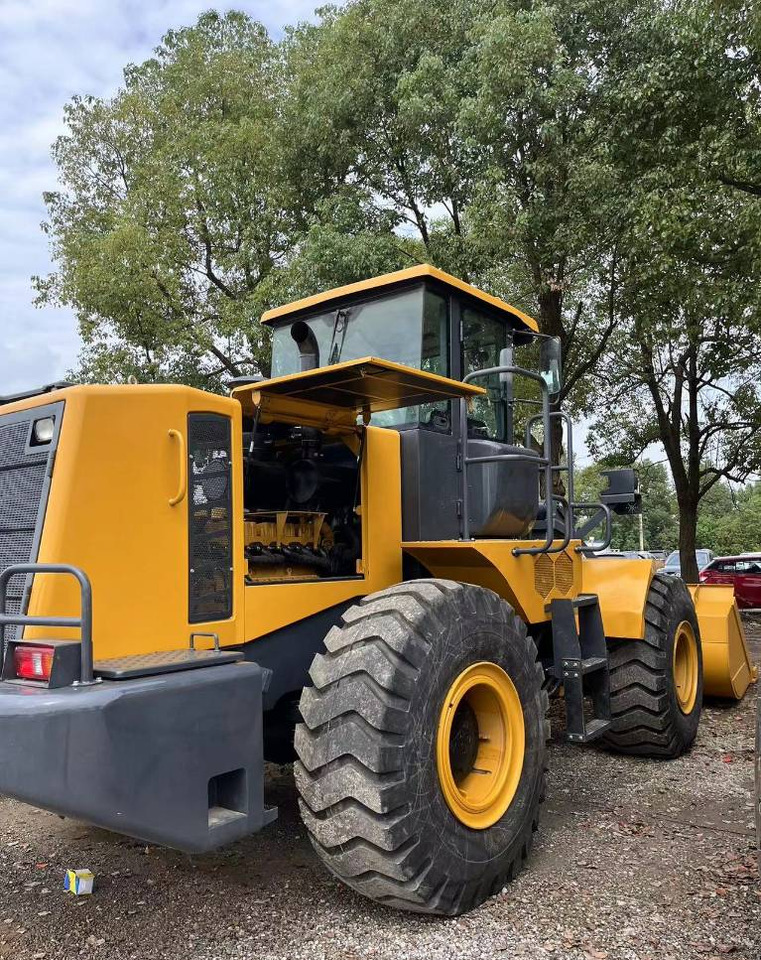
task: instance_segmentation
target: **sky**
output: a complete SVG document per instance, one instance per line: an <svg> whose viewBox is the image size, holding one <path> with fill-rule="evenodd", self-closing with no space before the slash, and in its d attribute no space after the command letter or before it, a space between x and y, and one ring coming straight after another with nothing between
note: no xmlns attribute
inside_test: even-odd
<svg viewBox="0 0 761 960"><path fill-rule="evenodd" d="M56 137L63 132L63 105L75 95L107 97L117 91L125 65L146 59L168 29L189 25L206 9L240 9L264 23L275 37L285 25L311 17L318 0L241 0L234 4L215 4L209 0L0 0L0 241L0 396L61 379L75 362L79 347L75 318L70 310L34 307L31 275L46 275L51 269L48 241L40 228L46 214L41 193L57 188L56 173L49 150Z"/></svg>

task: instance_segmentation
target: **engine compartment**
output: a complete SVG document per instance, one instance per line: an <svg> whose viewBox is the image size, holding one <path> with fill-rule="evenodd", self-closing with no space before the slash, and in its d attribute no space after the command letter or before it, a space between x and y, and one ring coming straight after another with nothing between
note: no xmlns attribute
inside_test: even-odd
<svg viewBox="0 0 761 960"><path fill-rule="evenodd" d="M362 552L360 472L363 446L363 433L335 434L312 427L279 423L262 424L250 419L244 422L244 535L247 584L358 576Z"/></svg>

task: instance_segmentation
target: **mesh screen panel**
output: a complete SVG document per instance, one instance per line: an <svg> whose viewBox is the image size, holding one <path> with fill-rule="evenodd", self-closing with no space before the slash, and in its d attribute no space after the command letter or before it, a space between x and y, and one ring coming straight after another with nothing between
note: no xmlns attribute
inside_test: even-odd
<svg viewBox="0 0 761 960"><path fill-rule="evenodd" d="M41 506L47 487L48 464L55 448L55 443L39 447L27 447L33 421L51 414L51 409L39 407L21 415L15 414L0 415L0 571L13 564L36 561ZM18 576L11 579L7 591L7 612L17 613L22 611L25 577ZM6 627L5 639L18 635L20 628Z"/></svg>
<svg viewBox="0 0 761 960"><path fill-rule="evenodd" d="M543 597L547 598L554 588L555 584L554 569L554 564L550 556L546 554L541 554L536 557L534 575L535 573L535 590Z"/></svg>
<svg viewBox="0 0 761 960"><path fill-rule="evenodd" d="M189 622L196 623L229 618L232 614L232 553L231 422L228 417L207 413L193 413L188 416L189 480Z"/></svg>
<svg viewBox="0 0 761 960"><path fill-rule="evenodd" d="M569 555L565 553L558 554L555 564L555 577L557 590L563 594L568 594L573 586L574 580L574 566L573 561Z"/></svg>

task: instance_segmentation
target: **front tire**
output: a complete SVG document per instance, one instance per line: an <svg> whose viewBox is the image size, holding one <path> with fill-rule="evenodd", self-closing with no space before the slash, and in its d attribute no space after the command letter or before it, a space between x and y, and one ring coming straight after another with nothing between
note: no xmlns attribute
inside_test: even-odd
<svg viewBox="0 0 761 960"><path fill-rule="evenodd" d="M543 794L548 700L535 647L519 617L495 594L479 587L442 580L421 580L404 583L370 596L346 612L324 640L328 652L316 655L310 674L315 686L304 690L300 707L305 722L297 727L295 745L299 760L295 766L301 813L317 853L333 873L354 890L384 904L416 912L455 915L475 907L515 876L528 856Z"/></svg>
<svg viewBox="0 0 761 960"><path fill-rule="evenodd" d="M703 669L699 627L692 599L682 579L657 573L652 580L646 600L644 640L613 641L609 646L609 655L612 727L605 736L605 742L617 752L674 759L690 749L696 736L702 707L703 685Z"/></svg>

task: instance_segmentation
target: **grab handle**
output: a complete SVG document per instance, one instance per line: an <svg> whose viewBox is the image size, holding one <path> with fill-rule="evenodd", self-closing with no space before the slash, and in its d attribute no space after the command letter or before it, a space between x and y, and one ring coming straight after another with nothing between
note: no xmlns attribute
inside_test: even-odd
<svg viewBox="0 0 761 960"><path fill-rule="evenodd" d="M169 437L177 439L179 450L180 474L180 479L179 488L177 494L169 499L169 506L175 506L181 502L185 497L187 493L187 455L184 435L179 431L175 429L169 429L168 433Z"/></svg>

